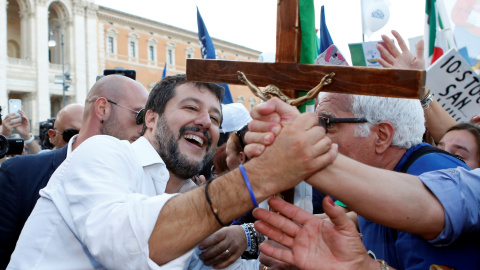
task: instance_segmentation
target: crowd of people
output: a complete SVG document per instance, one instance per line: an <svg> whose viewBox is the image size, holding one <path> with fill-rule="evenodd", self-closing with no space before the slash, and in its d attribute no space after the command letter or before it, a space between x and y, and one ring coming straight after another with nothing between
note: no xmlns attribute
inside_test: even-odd
<svg viewBox="0 0 480 270"><path fill-rule="evenodd" d="M24 139L29 154L6 158L0 168L0 269L260 269L438 269L480 269L480 210L480 147L479 114L469 123L458 123L427 93L418 100L328 93L320 93L316 98L315 113L303 113L275 97L253 108L240 122L234 124L227 105L222 105L223 88L217 84L188 81L184 74L162 78L149 93L141 83L121 75L109 75L99 79L90 90L84 104L71 104L60 110L48 135L53 150L41 150L39 143L30 132L30 125L25 113L5 115L0 132L9 138L14 130ZM424 67L422 41L417 47L417 57L413 57L400 35L393 30L399 49L388 36L383 38L390 51L380 46L380 63L387 68L419 69ZM276 197L284 190L294 190L294 198L291 203ZM426 143L426 131L433 145ZM313 205L321 205L322 215ZM321 197L314 196L315 191L321 191Z"/></svg>

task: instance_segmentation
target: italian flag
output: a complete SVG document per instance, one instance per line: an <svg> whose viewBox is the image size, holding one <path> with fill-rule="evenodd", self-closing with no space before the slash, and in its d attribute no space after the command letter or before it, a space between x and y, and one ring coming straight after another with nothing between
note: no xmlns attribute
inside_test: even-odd
<svg viewBox="0 0 480 270"><path fill-rule="evenodd" d="M442 17L448 20L447 17L442 16L443 13L441 0L426 0L425 30L424 37L425 46L426 62L427 67L434 63L438 59L448 50L451 45L446 37L448 31L450 31L449 27L445 27L448 22L442 19Z"/></svg>

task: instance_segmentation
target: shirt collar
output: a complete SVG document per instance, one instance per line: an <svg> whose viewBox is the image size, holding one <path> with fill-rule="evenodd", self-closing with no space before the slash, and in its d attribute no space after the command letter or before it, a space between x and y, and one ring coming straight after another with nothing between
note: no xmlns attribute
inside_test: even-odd
<svg viewBox="0 0 480 270"><path fill-rule="evenodd" d="M143 136L140 136L136 141L132 143L132 147L137 159L138 160L140 165L144 167L156 164L164 164L163 160L157 152L149 141Z"/></svg>
<svg viewBox="0 0 480 270"><path fill-rule="evenodd" d="M78 134L74 135L69 141L67 147L67 158L70 155L73 150L72 151L74 141L76 140L76 137L78 137Z"/></svg>

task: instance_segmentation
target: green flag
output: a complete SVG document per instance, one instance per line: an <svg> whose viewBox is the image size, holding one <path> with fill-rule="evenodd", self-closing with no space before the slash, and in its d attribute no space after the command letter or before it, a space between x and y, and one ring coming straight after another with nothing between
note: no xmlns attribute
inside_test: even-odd
<svg viewBox="0 0 480 270"><path fill-rule="evenodd" d="M317 38L315 26L315 12L313 0L299 0L299 11L301 34L301 46L300 63L307 64L313 64L315 60L318 53L316 42L317 42ZM302 112L313 112L314 108L314 100L309 100L304 104L299 106L298 109ZM299 93L299 96L304 96L307 92L303 91Z"/></svg>
<svg viewBox="0 0 480 270"><path fill-rule="evenodd" d="M301 34L301 50L300 63L307 64L313 64L315 59L316 42L315 19L315 13L313 0L299 0L299 10Z"/></svg>

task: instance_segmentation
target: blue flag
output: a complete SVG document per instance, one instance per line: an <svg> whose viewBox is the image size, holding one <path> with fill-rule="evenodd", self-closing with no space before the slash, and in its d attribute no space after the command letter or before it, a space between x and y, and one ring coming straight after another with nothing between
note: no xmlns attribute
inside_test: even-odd
<svg viewBox="0 0 480 270"><path fill-rule="evenodd" d="M197 6L197 15L198 33L201 50L202 58L205 59L216 59L216 55L214 46L211 38L204 23ZM226 104L233 103L233 101L228 85L224 84L219 84L225 88L225 92L223 102L221 103Z"/></svg>
<svg viewBox="0 0 480 270"><path fill-rule="evenodd" d="M166 77L167 69L167 62L165 62L164 69L162 75L162 79Z"/></svg>
<svg viewBox="0 0 480 270"><path fill-rule="evenodd" d="M325 20L324 6L322 5L321 9L320 28L320 47L319 54L323 53L327 48L333 44L334 44L327 27Z"/></svg>

